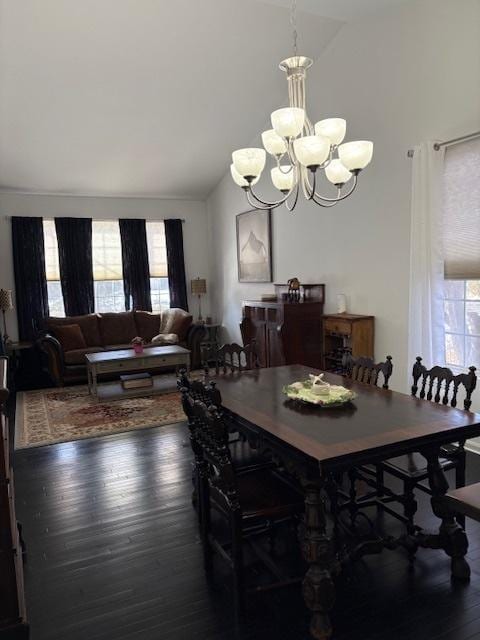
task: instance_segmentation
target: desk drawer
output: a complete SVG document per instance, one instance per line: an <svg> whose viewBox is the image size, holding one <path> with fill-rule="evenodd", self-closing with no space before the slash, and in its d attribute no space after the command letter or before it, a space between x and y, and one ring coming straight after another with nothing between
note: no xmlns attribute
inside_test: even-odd
<svg viewBox="0 0 480 640"><path fill-rule="evenodd" d="M115 372L151 369L178 363L179 359L178 357L161 356L141 358L133 358L129 360L105 362L97 364L97 372L100 373Z"/></svg>
<svg viewBox="0 0 480 640"><path fill-rule="evenodd" d="M344 320L330 319L325 319L325 329L326 333L331 333L341 335L350 336L352 331L352 327L351 323Z"/></svg>

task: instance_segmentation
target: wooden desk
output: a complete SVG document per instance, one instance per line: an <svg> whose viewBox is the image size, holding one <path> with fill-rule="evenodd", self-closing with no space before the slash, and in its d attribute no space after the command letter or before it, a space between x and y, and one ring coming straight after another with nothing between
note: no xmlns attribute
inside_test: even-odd
<svg viewBox="0 0 480 640"><path fill-rule="evenodd" d="M336 599L332 575L340 571L340 562L328 533L325 508L321 493L329 484L333 472L419 450L428 461L433 511L441 520L439 532L433 536L420 532L414 536L385 540L385 547L413 545L417 547L442 548L452 559L452 575L461 578L468 577L469 569L465 559L468 543L465 533L451 517L447 517L436 507L436 499L448 491L448 484L439 463L440 445L480 436L480 414L470 413L401 394L356 383L333 374L324 374L327 381L345 386L355 391L358 397L349 405L339 409L325 409L303 405L287 399L282 392L283 385L307 378L314 370L298 365L256 370L236 375L217 377L216 382L222 396L222 405L248 440L261 451L269 451L297 476L305 489L305 538L302 545L304 556L309 566L303 585L304 600L312 612L311 637L321 640L331 637L332 631L329 615ZM378 540L376 546L361 545L349 554L352 559L370 552L378 552Z"/></svg>

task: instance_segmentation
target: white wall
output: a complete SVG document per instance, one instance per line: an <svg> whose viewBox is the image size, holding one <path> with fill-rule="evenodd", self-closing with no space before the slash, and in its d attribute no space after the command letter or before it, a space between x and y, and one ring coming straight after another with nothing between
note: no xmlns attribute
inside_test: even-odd
<svg viewBox="0 0 480 640"><path fill-rule="evenodd" d="M0 192L0 288L14 289L14 284L10 216L73 217L90 217L94 219L143 218L150 220L159 220L167 218L185 218L185 223L183 227L185 262L188 292L190 279L198 276L207 277L209 269L207 243L206 207L204 201L170 200L143 198L122 198L32 195L4 192ZM8 316L8 329L12 338L17 338L16 317L14 313ZM189 296L190 312L197 315L197 302ZM209 312L208 297L202 304L202 312Z"/></svg>
<svg viewBox="0 0 480 640"><path fill-rule="evenodd" d="M327 289L326 311L335 311L336 293L346 293L350 312L376 316L375 356L379 359L391 353L394 363L393 389L405 390L407 377L407 325L409 282L411 160L406 157L407 150L416 143L431 139L445 139L478 130L480 121L480 0L418 0L363 21L346 24L311 70L307 80L307 98L310 116L314 120L336 115L347 118L347 139L373 139L375 146L373 162L361 176L357 193L331 210L302 202L293 215L282 207L273 213L273 247L274 281L283 282L295 275L305 282L325 282ZM242 299L252 298L272 289L272 285L247 285L238 283L236 258L235 214L249 209L243 194L226 174L207 201L213 261L210 279L214 281L213 312L222 318L228 337L237 339Z"/></svg>

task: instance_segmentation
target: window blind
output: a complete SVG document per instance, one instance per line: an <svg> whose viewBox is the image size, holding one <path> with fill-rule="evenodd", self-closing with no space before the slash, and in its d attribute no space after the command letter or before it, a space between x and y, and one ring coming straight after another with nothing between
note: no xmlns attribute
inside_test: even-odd
<svg viewBox="0 0 480 640"><path fill-rule="evenodd" d="M150 277L155 278L168 277L166 246L165 231L165 226L163 221L147 221L146 226L148 253L150 272Z"/></svg>
<svg viewBox="0 0 480 640"><path fill-rule="evenodd" d="M60 281L59 259L58 252L58 246L54 219L48 220L43 220L45 256L46 277L47 281Z"/></svg>
<svg viewBox="0 0 480 640"><path fill-rule="evenodd" d="M118 220L105 220L103 221L93 221L92 228L92 251L93 271L94 281L123 280L122 257L119 225Z"/></svg>
<svg viewBox="0 0 480 640"><path fill-rule="evenodd" d="M444 205L443 234L445 263L444 267L445 278L459 280L480 279L480 139L475 139L446 148L445 158L444 179Z"/></svg>

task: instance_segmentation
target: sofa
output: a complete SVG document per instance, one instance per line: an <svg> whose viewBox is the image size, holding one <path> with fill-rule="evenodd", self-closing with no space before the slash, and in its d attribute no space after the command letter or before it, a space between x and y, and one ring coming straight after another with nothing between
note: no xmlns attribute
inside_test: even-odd
<svg viewBox="0 0 480 640"><path fill-rule="evenodd" d="M190 350L192 368L200 366L201 357L200 346L204 336L204 326L192 324L192 316L181 309L168 309L161 313L155 313L140 311L94 314L65 317L48 317L44 320L37 340L37 344L42 354L43 367L57 387L73 383L85 382L87 378L85 354L133 347L130 342L136 337L142 337L146 347L167 344L178 344Z"/></svg>

